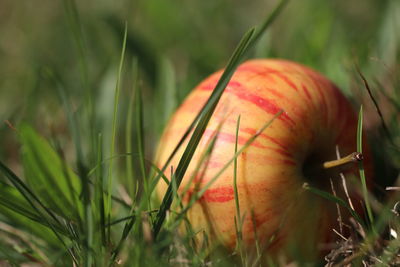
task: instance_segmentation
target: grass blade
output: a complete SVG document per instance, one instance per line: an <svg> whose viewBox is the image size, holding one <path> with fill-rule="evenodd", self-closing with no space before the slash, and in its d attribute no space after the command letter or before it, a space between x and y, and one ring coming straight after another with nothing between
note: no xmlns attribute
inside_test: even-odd
<svg viewBox="0 0 400 267"><path fill-rule="evenodd" d="M275 8L267 18L265 22L261 24L260 28L257 31L254 36L249 42L247 50L243 53L243 57L255 44L261 37L262 35L275 19L289 1L290 0L281 0L279 4ZM182 136L180 140L165 163L161 169L163 173L169 164L180 148L186 139L192 131L196 125L203 113L207 107L207 102L201 109L201 110L196 116L188 128ZM160 177L156 177L157 181ZM215 89L213 92L214 93Z"/></svg>
<svg viewBox="0 0 400 267"><path fill-rule="evenodd" d="M132 211L130 216L128 216L127 221L125 225L123 230L122 235L117 245L112 254L110 261L110 266L113 265L124 244L126 240L136 221L136 214Z"/></svg>
<svg viewBox="0 0 400 267"><path fill-rule="evenodd" d="M138 158L141 174L141 178L143 182L144 194L145 201L147 208L150 208L150 198L149 185L148 180L146 176L145 164L144 147L144 142L143 135L144 137L143 114L143 102L140 88L137 86L138 72L137 66L136 65L134 76L134 92L135 112L136 132L137 130L136 138L136 142L138 149ZM134 211L135 203L133 201L131 208L129 218L125 224L121 237L117 245L112 254L110 261L110 266L114 263L124 244L136 221L136 216ZM132 160L131 156L126 158L130 160L130 165L132 169ZM135 195L134 191L133 189L132 196ZM130 110L132 106L130 103ZM128 142L131 144L131 141Z"/></svg>
<svg viewBox="0 0 400 267"><path fill-rule="evenodd" d="M136 142L138 150L138 158L141 175L141 178L143 182L144 193L146 200L148 209L150 209L150 196L148 180L146 176L145 161L145 155L144 137L143 114L143 103L141 91L139 87L135 87L135 108L136 118L135 116L137 136Z"/></svg>
<svg viewBox="0 0 400 267"><path fill-rule="evenodd" d="M202 180L209 163L208 161L213 153L218 137L224 121L221 121L216 129L212 134L206 145L206 147L204 151L197 162L192 175L191 176L179 196L184 196L190 189L190 187L194 179L197 178L200 180ZM190 232L193 232L189 220L180 214L174 222L172 226L173 229L179 226L179 225L183 219L186 224L187 228L189 228ZM182 210L184 209L183 204L180 197L177 198L179 208ZM198 190L197 184L195 186L194 191ZM194 237L195 233L191 233L193 234L188 236ZM171 176L172 178L172 173Z"/></svg>
<svg viewBox="0 0 400 267"><path fill-rule="evenodd" d="M199 122L187 146L179 163L174 176L176 179L176 185L179 187L187 168L205 129L223 92L234 72L239 64L254 33L254 28L244 35L244 36L239 44L225 70L206 104ZM167 190L154 223L153 230L154 239L156 238L165 219L166 213L172 204L173 192L172 183L170 183Z"/></svg>
<svg viewBox="0 0 400 267"><path fill-rule="evenodd" d="M233 177L234 179L233 183L234 189L235 202L236 210L236 215L239 221L240 221L241 216L240 209L239 198L237 186L237 158L235 158L234 161L234 173ZM237 122L236 133L235 146L234 151L236 155L238 147L238 142L240 123L240 119L241 117L239 115ZM238 232L240 235L241 237L241 234L242 233ZM240 223L238 225L240 228Z"/></svg>
<svg viewBox="0 0 400 267"><path fill-rule="evenodd" d="M224 122L224 120L222 120L219 124L218 126L211 136L209 140L205 150L201 156L197 163L197 165L194 169L193 173L188 181L186 185L183 189L181 195L184 195L189 191L191 184L196 177L197 176L199 180L203 179L204 173L206 170L208 166L208 161L210 158L214 150L215 145L219 135Z"/></svg>
<svg viewBox="0 0 400 267"><path fill-rule="evenodd" d="M363 163L363 161L359 161L359 169L360 177L362 185L362 189L366 210L367 208L367 213L370 225L372 226L374 220L372 211L369 200L369 195L367 186L366 181L365 173ZM362 153L362 144L363 118L363 106L361 105L359 113L357 129L357 152Z"/></svg>
<svg viewBox="0 0 400 267"><path fill-rule="evenodd" d="M54 247L58 247L56 246L59 245L58 241L55 237L48 225L46 221L41 218L35 210L30 207L30 205L17 189L3 182L0 182L0 213L4 219L14 226L16 225L20 228L23 228L27 231L46 241ZM55 227L57 231L64 235L68 234L63 229ZM31 222L38 222L36 223Z"/></svg>
<svg viewBox="0 0 400 267"><path fill-rule="evenodd" d="M97 154L97 166L96 170L97 178L97 184L96 197L98 205L99 215L100 228L101 240L103 246L105 247L106 245L106 231L105 212L104 189L104 184L103 167L102 163L103 155L103 151L102 146L103 148L102 135L100 134L98 135Z"/></svg>
<svg viewBox="0 0 400 267"><path fill-rule="evenodd" d="M246 257L245 253L242 249L242 243L243 239L242 234L242 228L244 216L243 218L240 211L239 194L238 195L237 179L237 157L235 157L234 162L233 183L236 212L236 216L234 216L234 221L236 230L237 240L237 250L239 251L242 264L244 267L246 264ZM241 116L239 115L237 120L236 131L235 145L234 150L234 154L237 154L238 146L238 142Z"/></svg>
<svg viewBox="0 0 400 267"><path fill-rule="evenodd" d="M258 136L264 132L274 121L276 119L283 113L283 110L280 110L279 112L274 115L274 117L261 127L254 135L249 138L246 142L235 154L214 176L209 180L207 184L198 191L197 194L194 194L188 205L182 213L184 213L199 199L203 196L203 195L210 187L234 161L242 152L256 140Z"/></svg>
<svg viewBox="0 0 400 267"><path fill-rule="evenodd" d="M117 119L120 88L121 75L125 54L127 35L127 25L126 23L124 34L121 54L120 59L118 72L118 76L115 89L114 108L113 116L112 129L112 135L110 153L111 157L114 155L116 138ZM105 214L109 224L111 217L111 205L112 183L113 159L111 158L110 160L107 179L107 204ZM110 227L108 227L108 243L111 239Z"/></svg>
<svg viewBox="0 0 400 267"><path fill-rule="evenodd" d="M22 150L22 157L24 164L25 177L28 183L36 194L40 196L41 200L59 214L66 219L72 220L80 222L83 212L83 207L79 199L80 184L79 179L76 175L66 164L53 149L47 141L36 133L32 128L27 125L20 126L20 138L23 145Z"/></svg>
<svg viewBox="0 0 400 267"><path fill-rule="evenodd" d="M62 85L59 78L58 80L52 72L48 71L48 75L55 83L58 94L67 116L69 128L71 131L73 141L75 146L76 162L77 168L81 183L81 198L83 203L79 203L78 199L74 198L75 205L79 208L83 206L83 220L78 220L84 236L79 240L84 240L84 246L88 249L85 249L84 262L84 266L88 267L92 265L93 259L91 252L92 251L93 235L94 230L93 221L90 186L87 168L82 148L82 144L78 120L75 113L73 112L65 89ZM74 35L79 47L82 71L84 72L83 76L84 86L88 87L87 67L84 62L86 62L84 57L83 46L80 46L82 38L76 31ZM71 24L77 23L79 27L79 20L75 4L72 0L69 4L72 14L70 14L71 18ZM67 167L65 173L69 174ZM93 131L93 126L89 128ZM69 183L71 179L67 179ZM90 106L92 108L91 103Z"/></svg>
<svg viewBox="0 0 400 267"><path fill-rule="evenodd" d="M231 58L226 68L211 95L201 111L194 121L191 126L195 126L196 120L200 120L199 121L179 163L175 173L177 187L179 187L180 183L203 133L224 90L237 67L246 54L249 50L261 36L263 33L274 20L289 0L282 0L267 19L261 26L259 30L255 33L255 29L252 29L245 34ZM166 212L170 207L172 203L172 188L171 184L168 188L161 205L154 224L153 229L154 238L156 238L165 219ZM164 171L168 163L166 163L161 171ZM188 136L189 132L186 132L184 136ZM172 152L176 153L177 149ZM167 162L172 158L171 156Z"/></svg>
<svg viewBox="0 0 400 267"><path fill-rule="evenodd" d="M91 254L91 250L93 239L93 220L91 202L91 198L90 185L88 176L88 172L82 148L82 143L78 121L76 114L72 112L71 105L64 87L58 79L49 71L49 76L54 80L58 94L63 105L68 121L69 129L71 129L72 138L75 146L76 162L78 172L81 182L81 193L83 205L83 223L80 219L81 227L85 236L83 239L87 248L84 252L88 252L84 257L84 265L87 267L91 266L93 259ZM83 48L79 44L82 39L76 32L76 37L81 57L81 62L82 70L87 70L85 63ZM72 21L79 21L75 4L72 0L70 3L71 9L74 14L75 19L71 18ZM87 73L84 73L83 79L86 87L87 85ZM90 127L92 132L93 127ZM79 203L78 207L82 205Z"/></svg>
<svg viewBox="0 0 400 267"><path fill-rule="evenodd" d="M65 227L59 220L55 214L41 202L39 198L23 183L22 180L9 169L0 161L0 172L2 172L21 194L42 219L46 222L47 226L51 229L58 239L63 246L64 246L77 265L76 259L72 250L66 243L63 238L60 234L70 232ZM59 229L63 229L62 233L56 230Z"/></svg>
<svg viewBox="0 0 400 267"><path fill-rule="evenodd" d="M134 114L133 107L135 93L132 93L132 96L129 102L125 132L125 150L127 154L132 154L132 130L133 112ZM128 191L132 200L135 201L136 196L138 188L137 183L135 186L136 179L138 179L134 176L133 165L133 157L126 157L126 180L128 188ZM132 62L133 83L132 81L133 92L136 92L138 84L138 65L137 60L135 57Z"/></svg>
<svg viewBox="0 0 400 267"><path fill-rule="evenodd" d="M365 225L364 221L361 218L349 205L346 201L325 191L320 190L307 184L303 184L303 188L315 194L332 202L334 202L347 209L353 217L359 223L364 227Z"/></svg>

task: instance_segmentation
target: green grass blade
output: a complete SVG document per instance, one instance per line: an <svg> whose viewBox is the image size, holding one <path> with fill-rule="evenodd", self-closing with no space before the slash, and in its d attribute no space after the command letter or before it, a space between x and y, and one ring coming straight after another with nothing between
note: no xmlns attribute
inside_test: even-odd
<svg viewBox="0 0 400 267"><path fill-rule="evenodd" d="M233 180L234 192L235 200L236 212L236 216L240 222L241 215L240 210L239 198L237 184L237 158L235 158L234 161L234 167ZM237 121L236 132L235 145L234 152L236 155L238 147L238 142L240 123L240 114ZM238 233L241 235L240 230ZM240 224L237 225L240 226Z"/></svg>
<svg viewBox="0 0 400 267"><path fill-rule="evenodd" d="M5 208L9 209L33 221L46 225L45 221L41 219L33 209L29 209L29 203L24 199L20 197L21 196L15 192L19 192L13 187L9 186L1 181L0 186L0 206L1 204L0 210L2 210L1 214L3 215L5 214L3 210Z"/></svg>
<svg viewBox="0 0 400 267"><path fill-rule="evenodd" d="M82 203L77 198L73 198L74 205L80 209L83 208L83 222L80 216L78 221L85 234L85 238L82 239L87 241L86 242L85 246L89 248L92 246L93 232L93 223L91 202L90 187L87 168L82 148L82 144L78 120L75 113L72 112L72 108L65 89L60 80L56 78L52 72L48 71L48 76L54 81L59 96L67 116L69 128L71 130L72 138L75 146L76 162L77 168L81 183L81 189L80 187ZM73 188L70 177L66 178L72 193L73 195ZM92 262L91 256L87 254L85 262ZM68 167L64 166L66 176L68 176Z"/></svg>
<svg viewBox="0 0 400 267"><path fill-rule="evenodd" d="M123 64L125 56L126 43L127 37L127 25L126 23L124 34L122 48L119 65L118 72L118 76L115 89L114 107L112 127L112 135L111 142L110 155L112 156L114 155L116 138L117 121L118 109L120 86L121 76ZM111 159L109 165L107 180L107 204L105 212L106 218L109 222L111 218L111 205L112 183L113 160ZM110 229L108 226L108 242L112 241L111 240L111 236Z"/></svg>
<svg viewBox="0 0 400 267"><path fill-rule="evenodd" d="M200 180L202 179L208 166L208 160L212 154L214 150L220 131L224 122L221 121L218 126L216 130L214 131L207 144L205 150L200 157L197 163L196 161L196 166L193 171L193 173L186 184L182 191L180 195L183 196L189 191L193 181L196 177ZM174 229L179 226L179 225L183 219L187 227L190 232L193 232L189 221L185 216L180 215L173 223L171 228ZM178 197L178 203L181 210L184 210L183 204ZM194 187L194 191L198 190L198 187ZM194 237L195 233L190 236ZM171 176L172 178L172 173Z"/></svg>
<svg viewBox="0 0 400 267"><path fill-rule="evenodd" d="M136 87L135 96L135 111L136 117L135 115L136 129L136 137L137 137L136 141L138 152L139 157L138 158L141 175L141 178L143 182L144 193L147 203L147 207L150 208L150 196L148 180L146 176L145 161L145 152L144 137L143 114L143 103L141 91L139 87Z"/></svg>
<svg viewBox="0 0 400 267"><path fill-rule="evenodd" d="M277 118L283 113L283 110L281 110L273 116L273 118L263 125L254 135L249 138L246 142L235 154L205 185L195 194L193 196L189 203L182 213L184 213L199 199L203 196L203 195L210 187L225 171L243 151L255 141L259 135L263 133L274 121Z"/></svg>
<svg viewBox="0 0 400 267"><path fill-rule="evenodd" d="M136 221L136 215L132 212L130 216L128 216L127 221L125 225L123 230L122 235L116 247L112 253L112 255L110 261L110 266L112 266L113 265L123 246Z"/></svg>
<svg viewBox="0 0 400 267"><path fill-rule="evenodd" d="M197 163L197 166L194 168L192 176L191 176L186 185L183 189L181 194L184 195L188 192L192 183L195 178L200 172L201 171L203 172L200 177L197 177L201 180L203 178L204 172L207 169L208 165L208 160L212 154L214 150L215 145L224 121L221 121L218 126L216 130L214 131L207 144L205 150Z"/></svg>
<svg viewBox="0 0 400 267"><path fill-rule="evenodd" d="M145 205L148 208L150 208L150 198L149 185L148 180L146 176L145 161L144 148L145 150L144 141L143 111L143 102L140 88L137 85L138 74L136 69L134 85L134 92L135 112L136 134L136 141L138 152L138 158L141 175L141 178L143 182ZM135 203L133 203L131 208L130 217L125 224L121 237L117 245L112 254L110 261L110 265L112 265L116 259L134 225L136 221L136 217L134 213L134 209ZM132 158L129 159L132 160Z"/></svg>
<svg viewBox="0 0 400 267"><path fill-rule="evenodd" d="M113 250L110 261L110 265L114 263L128 237L129 233L130 233L137 222L137 216L144 208L144 206L148 206L148 201L146 198L139 206L138 210L135 211L135 203L132 204L129 216L123 218L110 223L110 226L121 222L126 221L121 237L115 249ZM158 167L150 162L148 162L155 171L159 173L159 177L163 178L168 183L168 178L161 171ZM158 181L153 180L148 189L150 193L154 190L158 182ZM137 156L143 160L145 160L144 157ZM154 212L148 212L150 215Z"/></svg>
<svg viewBox="0 0 400 267"><path fill-rule="evenodd" d="M139 157L139 155L135 153L122 153L120 154L116 154L112 157L107 158L100 162L96 163L96 164L88 173L88 177L92 176L93 175L98 172L100 168L107 164L111 159L112 158L114 159L120 157L131 157L135 156ZM159 178L161 178L164 180L168 181L168 180L165 175L161 172L161 170L150 161L145 159L145 163L153 169L150 169L156 171L156 172ZM113 194L111 194L111 199L115 202L121 204L124 208L128 208L128 209L132 206L124 201L124 200L117 196ZM152 180L149 191L151 192L153 191L155 186L156 186L155 180ZM107 190L103 189L103 192L107 194Z"/></svg>
<svg viewBox="0 0 400 267"><path fill-rule="evenodd" d="M19 132L20 132L21 143L23 144L22 151L22 157L24 164L25 177L28 183L36 194L40 196L41 200L45 203L60 215L67 219L80 222L83 212L83 207L79 199L80 184L79 179L76 175L66 164L46 141L45 139L40 136L30 127L26 125L21 125Z"/></svg>
<svg viewBox="0 0 400 267"><path fill-rule="evenodd" d="M236 216L234 216L235 224L237 239L236 247L240 254L240 257L242 261L242 265L245 266L246 264L246 258L245 251L242 250L242 243L243 239L242 230L242 225L243 223L242 216L240 212L239 194L237 184L237 158L236 156L233 162L233 190L235 198ZM236 127L235 149L235 151L234 155L237 155L240 124L240 115L239 115L237 120Z"/></svg>
<svg viewBox="0 0 400 267"><path fill-rule="evenodd" d="M93 251L94 229L94 221L92 211L92 204L89 186L89 182L86 185L86 190L87 190L83 195L83 199L85 207L85 235L84 239L86 242L85 241L84 258L84 264L86 267L90 267L92 266L93 258Z"/></svg>
<svg viewBox="0 0 400 267"><path fill-rule="evenodd" d="M275 8L267 18L261 25L254 35L252 39L249 41L248 46L246 50L242 55L243 57L255 44L261 37L266 30L272 23L283 9L286 4L287 4L289 0L282 0ZM169 164L180 148L184 142L188 137L194 128L201 117L206 111L208 107L208 103L204 104L200 112L196 116L188 128L182 136L178 143L166 161L161 169L163 173ZM212 96L216 93L214 89ZM155 179L157 180L161 177L157 177Z"/></svg>
<svg viewBox="0 0 400 267"><path fill-rule="evenodd" d="M133 129L132 125L134 109L133 110L134 105L133 104L135 100L134 98L135 94L133 93L129 102L126 122L125 135L125 150L127 154L132 154L132 147L133 149L132 139ZM126 157L126 177L125 181L127 181L128 191L132 200L135 201L138 188L137 183L135 184L137 178L134 176L133 157ZM132 61L132 70L133 76L132 87L133 89L131 92L136 92L138 84L138 63L136 57Z"/></svg>
<svg viewBox="0 0 400 267"><path fill-rule="evenodd" d="M237 183L237 157L235 157L234 162L233 177L233 181L234 195L236 212L236 216L234 216L234 221L236 230L237 240L237 249L239 252L243 267L244 266L246 265L246 257L245 253L242 249L242 240L243 242L242 233L242 226L243 222L241 213L240 208L239 197ZM236 131L234 154L237 154L238 146L238 142L241 116L239 115L237 120Z"/></svg>
<svg viewBox="0 0 400 267"><path fill-rule="evenodd" d="M97 163L96 174L97 178L96 185L97 185L95 193L97 202L98 203L99 219L100 226L99 227L101 238L102 245L105 247L106 245L106 230L105 211L104 188L104 179L102 163L103 155L103 149L102 135L100 134L98 135L97 154Z"/></svg>
<svg viewBox="0 0 400 267"><path fill-rule="evenodd" d="M76 152L76 161L77 168L81 183L81 195L82 203L77 204L76 198L75 201L77 207L81 207L83 204L83 220L82 225L84 236L81 240L85 240L85 245L87 249L85 249L84 262L84 266L88 267L92 265L93 259L92 253L93 233L93 222L91 202L91 196L90 185L88 177L88 173L84 155L83 156L82 144L78 121L75 114L72 111L71 105L66 95L65 88L58 83L57 89L64 107L65 111L67 115L69 127L71 130Z"/></svg>
<svg viewBox="0 0 400 267"><path fill-rule="evenodd" d="M18 227L24 229L29 232L44 240L53 246L59 245L58 241L48 226L47 221L42 218L34 209L32 209L29 203L20 193L17 189L1 181L0 182L0 213L4 219L5 219L13 225ZM59 227L54 226L57 231L64 235L69 235L64 231L66 230Z"/></svg>
<svg viewBox="0 0 400 267"><path fill-rule="evenodd" d="M52 211L44 205L36 195L24 184L22 180L9 169L0 161L0 171L15 187L27 201L29 204L46 223L49 228L53 231L57 238L60 242L67 250L73 259L75 259L74 254L70 248L68 247L61 234L65 233L69 233L69 232ZM61 233L56 229L64 229Z"/></svg>
<svg viewBox="0 0 400 267"><path fill-rule="evenodd" d="M251 40L254 30L252 29L243 37L220 79L217 84L206 105L201 118L186 148L175 172L176 184L179 187L188 166L197 146L219 100L223 92L234 72L239 64L248 45ZM170 183L154 222L153 231L154 238L156 238L165 219L166 213L172 203L173 196L172 183Z"/></svg>
<svg viewBox="0 0 400 267"><path fill-rule="evenodd" d="M254 29L250 30L242 39L232 56L226 68L218 82L209 99L204 106L198 117L199 121L179 163L175 175L177 181L176 183L179 188L180 183L192 157L199 141L216 106L224 90L235 70L251 47L274 20L287 2L287 0L282 0L263 24L260 29L253 38L255 31ZM153 231L155 239L161 228L161 226L165 219L166 212L170 207L172 203L172 188L170 184L168 188L161 205L154 224ZM164 171L168 163L166 163L161 171ZM175 148L174 152L178 150ZM195 121L191 124L194 125Z"/></svg>
<svg viewBox="0 0 400 267"><path fill-rule="evenodd" d="M155 171L157 173L157 177L159 177L159 179L154 179L151 182L149 189L150 192L153 192L155 189L160 178L161 180L162 178L164 182L168 185L169 185L169 181L167 177L165 176L164 172L163 172L154 164L150 162L151 168L152 166L152 171Z"/></svg>
<svg viewBox="0 0 400 267"><path fill-rule="evenodd" d="M247 141L223 167L215 174L213 178L211 178L209 182L196 194L196 198L194 198L194 202L201 198L203 195L210 187L221 175L238 156L249 146L256 140L258 136L266 130L275 120L277 118L283 113L283 109L273 116L272 119L268 121L265 125L252 136Z"/></svg>
<svg viewBox="0 0 400 267"><path fill-rule="evenodd" d="M363 161L359 161L359 169L360 177L362 185L362 189L366 210L367 208L367 213L370 225L372 226L374 220L372 210L370 205L368 187L367 189L366 178L363 163ZM357 129L357 152L362 153L362 144L363 118L363 106L361 105L359 113Z"/></svg>
<svg viewBox="0 0 400 267"><path fill-rule="evenodd" d="M332 202L336 203L345 208L349 211L353 218L364 227L365 225L364 221L361 218L349 205L346 201L325 191L320 190L307 184L303 184L303 188L315 194Z"/></svg>
<svg viewBox="0 0 400 267"><path fill-rule="evenodd" d="M79 221L83 230L85 243L87 253L84 258L84 265L87 267L91 266L93 259L91 254L91 250L93 239L93 222L91 202L91 198L90 185L88 177L88 173L82 148L82 144L78 120L75 113L72 112L71 105L64 87L58 79L49 71L49 75L54 81L60 98L67 116L69 129L71 129L72 137L75 146L76 160L77 168L81 183L81 189L82 203L77 203L76 199L74 199L77 207L83 206L83 222ZM72 2L72 9L76 8Z"/></svg>

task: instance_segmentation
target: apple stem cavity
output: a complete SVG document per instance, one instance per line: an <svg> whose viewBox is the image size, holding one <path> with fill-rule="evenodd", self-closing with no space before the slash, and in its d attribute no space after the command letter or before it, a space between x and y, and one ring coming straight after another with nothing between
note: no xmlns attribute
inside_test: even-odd
<svg viewBox="0 0 400 267"><path fill-rule="evenodd" d="M328 161L324 162L323 165L324 169L328 169L337 167L345 165L351 163L359 162L363 160L363 157L362 153L356 152L354 152L342 158L336 160Z"/></svg>

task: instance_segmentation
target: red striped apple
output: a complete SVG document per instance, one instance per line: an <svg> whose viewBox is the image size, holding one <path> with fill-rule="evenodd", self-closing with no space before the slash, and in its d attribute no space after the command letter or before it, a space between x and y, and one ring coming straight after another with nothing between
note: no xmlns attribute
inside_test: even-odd
<svg viewBox="0 0 400 267"><path fill-rule="evenodd" d="M238 196L243 223L242 228L243 244L250 249L256 240L270 253L286 252L291 254L291 248L297 249L304 255L316 255L317 244L328 240L332 235L331 228L337 225L337 214L335 204L302 189L304 182L324 190L330 191L330 178L337 181L337 173L323 169L323 162L336 159L335 150L337 145L342 155L356 151L356 136L357 120L352 107L334 84L315 71L305 66L285 60L268 60L261 59L248 61L239 66L228 85L208 125L180 187L180 192L186 187L190 188L182 198L185 205L193 193L202 188L234 156L238 115L241 116L238 138L238 147L242 146L267 122L282 109L284 112L248 147L237 158L237 182ZM234 167L232 163L203 195L188 211L187 216L194 230L205 232L212 245L219 243L233 249L237 242L234 218L236 214L234 187ZM157 154L157 163L162 166L186 130L210 95L222 73L218 71L199 84L187 98L172 117L162 136ZM199 170L198 163L211 139L218 130L218 137L211 155ZM183 152L185 144L169 164L175 169ZM157 189L158 195L162 198L167 186L165 182L160 182Z"/></svg>

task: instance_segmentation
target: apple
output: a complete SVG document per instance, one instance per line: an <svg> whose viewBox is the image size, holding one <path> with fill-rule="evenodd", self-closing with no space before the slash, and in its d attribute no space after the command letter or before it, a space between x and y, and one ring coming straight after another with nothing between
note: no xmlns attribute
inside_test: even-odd
<svg viewBox="0 0 400 267"><path fill-rule="evenodd" d="M237 186L242 222L242 242L246 248L251 249L257 241L265 252L275 255L281 253L292 255L299 253L305 257L312 257L319 254L317 245L332 240L333 233L332 229L338 226L336 204L303 189L303 184L307 183L322 190L331 191L330 178L337 185L336 190L339 195L343 191L339 185L338 170L327 170L322 167L324 162L336 159L336 145L343 156L356 151L356 140L357 118L350 104L333 83L314 70L300 64L284 60L274 59L258 59L248 61L240 65L226 88L202 138L182 182L178 192L182 193L185 187L189 188L182 197L183 204L187 205L192 195L203 187L234 156L238 115L241 117L238 134L238 144L239 148L282 109L284 111L237 158ZM205 192L187 212L187 216L194 230L206 233L211 247L220 244L234 250L238 240L235 226L236 204L234 189L234 167L231 163L218 179ZM156 162L161 168L188 127L209 97L222 73L218 71L199 84L189 95L172 117L163 134L157 152ZM199 169L199 161L209 144L211 138L218 133L214 149L208 158ZM167 170L175 169L186 145L186 142L171 161ZM161 180L157 187L157 195L162 198L168 185ZM201 240L204 235L200 233L197 238ZM165 175L170 178L168 170Z"/></svg>

